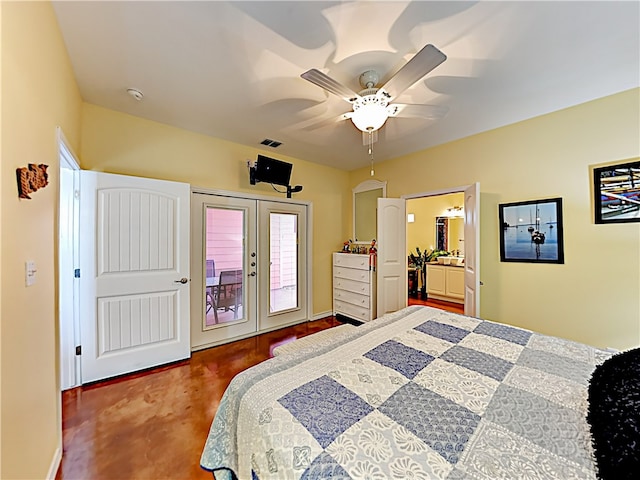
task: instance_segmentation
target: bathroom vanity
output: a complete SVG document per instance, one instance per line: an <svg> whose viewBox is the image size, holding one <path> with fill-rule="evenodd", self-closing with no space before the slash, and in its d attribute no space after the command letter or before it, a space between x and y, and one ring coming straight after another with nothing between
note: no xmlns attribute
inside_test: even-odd
<svg viewBox="0 0 640 480"><path fill-rule="evenodd" d="M464 278L464 268L463 264L454 266L441 264L435 262L427 264L427 273L426 277L427 289L428 298L430 298L464 304L465 283Z"/></svg>

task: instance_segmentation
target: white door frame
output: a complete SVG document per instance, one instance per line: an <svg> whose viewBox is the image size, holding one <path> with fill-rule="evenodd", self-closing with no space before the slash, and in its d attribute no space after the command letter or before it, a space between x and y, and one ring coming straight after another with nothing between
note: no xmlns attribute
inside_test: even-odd
<svg viewBox="0 0 640 480"><path fill-rule="evenodd" d="M75 354L75 346L80 344L79 309L79 282L74 273L75 269L79 267L79 203L78 198L80 166L76 156L65 137L61 128L57 127L57 139L59 155L59 167L58 230L57 234L58 240L58 310L60 362L60 387L61 391L80 385L80 357ZM63 174L72 184L62 181ZM62 225L62 218L70 220Z"/></svg>
<svg viewBox="0 0 640 480"><path fill-rule="evenodd" d="M303 205L307 207L307 259L307 276L306 280L307 292L307 321L314 320L313 316L313 270L312 266L313 238L313 203L309 201L299 200L291 198L281 198L273 196L238 192L216 189L211 189L203 187L192 186L191 193L206 194L211 195L245 199L259 200L289 204ZM237 339L255 335L255 333L239 337Z"/></svg>
<svg viewBox="0 0 640 480"><path fill-rule="evenodd" d="M400 198L407 200L445 195L455 193L464 193L469 188L478 183L472 184L424 192L402 195ZM475 273L477 277L477 282L480 286L482 284L479 280L480 262L480 252L477 250L476 261L476 269ZM480 309L480 293L478 289L476 293L475 304L476 309L475 316L479 317ZM476 238L480 239L480 225L478 221L475 228L476 234ZM479 188L478 189L477 208L479 211L480 193ZM468 227L467 222L467 217L465 214L465 231Z"/></svg>

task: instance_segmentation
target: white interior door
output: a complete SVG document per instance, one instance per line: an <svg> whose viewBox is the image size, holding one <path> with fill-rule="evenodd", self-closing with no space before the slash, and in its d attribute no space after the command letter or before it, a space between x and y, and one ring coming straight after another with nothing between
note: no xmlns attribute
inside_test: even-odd
<svg viewBox="0 0 640 480"><path fill-rule="evenodd" d="M479 232L480 220L479 183L476 182L465 189L464 194L464 205L465 223L464 227L465 251L464 267L465 271L465 304L464 302L465 315L476 317L480 315L479 307L480 303L479 287L480 281L479 271L480 257L480 243Z"/></svg>
<svg viewBox="0 0 640 480"><path fill-rule="evenodd" d="M405 199L387 198L379 198L377 214L378 248L377 271L377 316L379 317L387 313L396 311L406 307L408 294L407 287L406 220L406 203Z"/></svg>
<svg viewBox="0 0 640 480"><path fill-rule="evenodd" d="M82 353L81 359L82 383L89 382L167 363L189 357L189 243L190 227L189 206L190 188L188 184L87 171L81 171L80 294Z"/></svg>
<svg viewBox="0 0 640 480"><path fill-rule="evenodd" d="M191 201L192 229L192 263L193 281L191 313L191 350L201 349L253 334L257 331L256 270L257 254L257 204L256 200L200 193L193 193ZM232 283L226 286L221 285L221 280L232 272L236 272L237 283Z"/></svg>
<svg viewBox="0 0 640 480"><path fill-rule="evenodd" d="M264 331L307 320L307 207L303 205L259 200L259 252L257 266L259 289L259 330Z"/></svg>

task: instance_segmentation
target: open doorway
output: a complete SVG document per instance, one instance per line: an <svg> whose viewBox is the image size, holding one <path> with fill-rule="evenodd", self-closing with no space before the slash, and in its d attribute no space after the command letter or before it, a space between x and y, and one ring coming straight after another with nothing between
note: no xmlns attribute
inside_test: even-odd
<svg viewBox="0 0 640 480"><path fill-rule="evenodd" d="M477 183L469 186L415 194L405 196L407 211L407 256L408 260L407 279L407 305L420 304L434 306L454 312L475 316L479 315L479 297L476 292L479 285L478 267L479 259L479 187Z"/></svg>

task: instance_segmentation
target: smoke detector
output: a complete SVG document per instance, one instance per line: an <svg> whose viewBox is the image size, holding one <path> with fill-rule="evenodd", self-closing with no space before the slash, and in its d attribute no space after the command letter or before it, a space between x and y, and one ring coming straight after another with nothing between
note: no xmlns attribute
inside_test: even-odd
<svg viewBox="0 0 640 480"><path fill-rule="evenodd" d="M141 101L144 95L143 94L140 90L133 88L128 88L127 91L128 94L138 101Z"/></svg>

